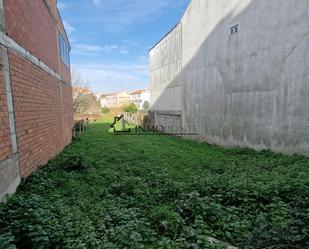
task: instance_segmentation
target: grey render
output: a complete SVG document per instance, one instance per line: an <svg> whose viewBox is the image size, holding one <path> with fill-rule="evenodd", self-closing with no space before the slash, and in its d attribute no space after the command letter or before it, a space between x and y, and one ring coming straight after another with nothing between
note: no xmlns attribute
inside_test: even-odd
<svg viewBox="0 0 309 249"><path fill-rule="evenodd" d="M309 0L192 0L178 25L150 50L151 84L151 111L155 113L178 113L182 128L195 125L198 135L191 138L225 146L250 147L258 150L269 149L279 152L309 154ZM238 24L238 33L233 33L230 29ZM165 123L169 121L167 114Z"/></svg>

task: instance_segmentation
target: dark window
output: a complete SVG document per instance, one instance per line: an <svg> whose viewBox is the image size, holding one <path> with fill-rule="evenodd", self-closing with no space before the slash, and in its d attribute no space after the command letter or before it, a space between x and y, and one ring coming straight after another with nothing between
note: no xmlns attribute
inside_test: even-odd
<svg viewBox="0 0 309 249"><path fill-rule="evenodd" d="M230 34L233 35L239 32L239 25L236 25L230 28Z"/></svg>
<svg viewBox="0 0 309 249"><path fill-rule="evenodd" d="M70 57L69 55L70 49L68 44L64 38L63 34L59 32L59 49L61 60L67 67L70 67Z"/></svg>

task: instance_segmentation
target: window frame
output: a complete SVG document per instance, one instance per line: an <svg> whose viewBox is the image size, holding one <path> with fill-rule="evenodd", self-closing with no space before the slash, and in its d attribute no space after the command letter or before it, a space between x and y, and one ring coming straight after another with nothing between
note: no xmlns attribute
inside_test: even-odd
<svg viewBox="0 0 309 249"><path fill-rule="evenodd" d="M69 45L64 37L64 36L59 30L58 35L59 50L60 58L63 64L69 68L70 68L70 49Z"/></svg>

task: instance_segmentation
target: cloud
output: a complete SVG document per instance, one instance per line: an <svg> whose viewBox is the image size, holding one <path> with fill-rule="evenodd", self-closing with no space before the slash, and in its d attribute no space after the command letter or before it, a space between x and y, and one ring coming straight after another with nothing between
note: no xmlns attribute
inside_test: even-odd
<svg viewBox="0 0 309 249"><path fill-rule="evenodd" d="M100 6L101 2L101 0L92 0L93 4L97 6Z"/></svg>
<svg viewBox="0 0 309 249"><path fill-rule="evenodd" d="M127 39L122 40L123 43L129 46L132 46L133 47L138 45L138 43L134 41Z"/></svg>
<svg viewBox="0 0 309 249"><path fill-rule="evenodd" d="M97 52L102 50L104 49L100 46L93 45L83 44L77 44L76 46L75 44L75 49L80 52Z"/></svg>
<svg viewBox="0 0 309 249"><path fill-rule="evenodd" d="M68 33L69 34L75 31L75 28L68 23L69 22L63 21L63 26L64 24L65 29Z"/></svg>
<svg viewBox="0 0 309 249"><path fill-rule="evenodd" d="M118 49L118 46L116 45L106 45L102 46L87 44L77 44L73 47L74 51L73 49L74 52L83 53L91 53L98 52L107 53L112 51Z"/></svg>
<svg viewBox="0 0 309 249"><path fill-rule="evenodd" d="M148 86L149 79L148 70L148 65L140 64L135 64L131 65L126 63L120 63L114 64L102 64L96 63L73 65L73 67L78 69L81 73L82 77L89 83L95 92L102 92L123 91L132 90L142 88Z"/></svg>
<svg viewBox="0 0 309 249"><path fill-rule="evenodd" d="M121 49L119 52L119 53L124 54L128 54L129 52L129 51L125 49Z"/></svg>
<svg viewBox="0 0 309 249"><path fill-rule="evenodd" d="M64 3L59 1L57 4L58 9L61 10L67 9L69 7L68 4Z"/></svg>
<svg viewBox="0 0 309 249"><path fill-rule="evenodd" d="M177 12L181 9L183 9L187 2L187 0L155 0L157 1L151 0L114 0L110 1L106 0L91 0L92 2L99 11L101 11L101 19L103 27L109 31L116 31L120 29L125 26L139 22L140 23L150 22L155 19L159 19L163 15L172 13Z"/></svg>

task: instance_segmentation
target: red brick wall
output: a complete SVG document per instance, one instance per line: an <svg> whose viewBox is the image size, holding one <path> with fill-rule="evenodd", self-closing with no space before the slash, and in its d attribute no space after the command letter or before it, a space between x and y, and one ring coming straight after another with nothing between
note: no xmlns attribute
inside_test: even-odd
<svg viewBox="0 0 309 249"><path fill-rule="evenodd" d="M72 88L64 84L62 84L62 99L64 111L64 129L65 139L65 143L68 144L71 142L72 134L72 129L74 122L73 110L72 101L73 103L72 94Z"/></svg>
<svg viewBox="0 0 309 249"><path fill-rule="evenodd" d="M70 102L70 87L64 87L60 85L60 81L23 58L9 51L9 61L11 69L11 77L13 92L15 115L16 127L20 160L20 167L22 176L26 177L39 166L45 164L49 159L57 154L71 141L72 115L72 102ZM61 102L61 90L63 97ZM62 116L62 109L64 113Z"/></svg>
<svg viewBox="0 0 309 249"><path fill-rule="evenodd" d="M5 84L3 76L3 72L2 68L3 68L2 64L2 60L0 57L0 63L1 67L0 74L0 142L0 161L7 159L11 154L11 143L9 125L8 115L7 100Z"/></svg>
<svg viewBox="0 0 309 249"><path fill-rule="evenodd" d="M56 24L46 6L43 0L4 0L4 11L6 31L10 37L27 50L40 59L52 69L59 73L59 57L57 45L57 37Z"/></svg>
<svg viewBox="0 0 309 249"><path fill-rule="evenodd" d="M61 62L58 47L58 40L57 33L59 29L65 35L63 24L56 6L56 0L4 0L5 31L9 36L28 51L41 60L50 68L62 76L63 82L52 76L29 61L9 50L9 55L10 73L12 86L18 147L21 174L24 178L34 171L38 166L43 165L51 158L63 150L63 148L71 142L73 121L72 92L70 85L70 69ZM5 91L5 86L3 78L2 69L0 72L0 162L11 155L11 142L10 138L8 114Z"/></svg>
<svg viewBox="0 0 309 249"><path fill-rule="evenodd" d="M60 71L60 75L64 78L62 79L66 82L69 82L70 84L71 80L71 75L70 71L67 66L63 63L61 61Z"/></svg>

